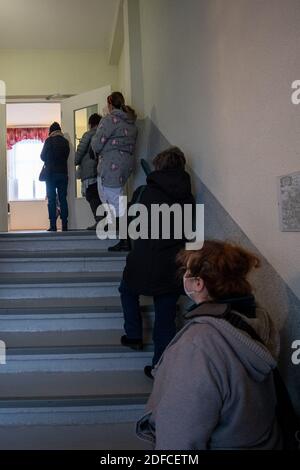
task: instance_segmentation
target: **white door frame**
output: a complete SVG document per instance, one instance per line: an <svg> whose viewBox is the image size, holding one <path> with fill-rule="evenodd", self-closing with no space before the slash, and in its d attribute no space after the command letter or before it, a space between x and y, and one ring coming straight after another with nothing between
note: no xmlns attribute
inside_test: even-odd
<svg viewBox="0 0 300 470"><path fill-rule="evenodd" d="M60 97L56 96L50 99L43 96L12 96L6 98L6 104L41 103L60 103L62 112L62 127L73 147L71 153L68 164L69 170L69 180L68 199L70 215L69 220L69 226L74 229L83 228L84 222L80 221L80 213L86 212L90 214L90 208L85 200L75 198L74 141L75 143L74 128L74 110L87 107L98 103L99 112L101 113L104 106L104 100L111 92L111 85L108 86L77 95L67 95ZM0 103L0 232L8 232L8 206L7 183L7 160L6 137L6 105ZM91 214L90 221L93 220Z"/></svg>
<svg viewBox="0 0 300 470"><path fill-rule="evenodd" d="M8 232L9 228L9 217L8 210L4 210L8 207L8 195L7 172L7 159L6 136L7 123L6 106L10 104L29 104L42 103L46 104L55 103L61 104L62 99L48 99L42 96L9 96L5 98L6 104L4 105L0 103L0 203L0 232ZM69 97L74 95L65 95Z"/></svg>
<svg viewBox="0 0 300 470"><path fill-rule="evenodd" d="M75 128L74 115L76 110L81 109L98 104L98 111L101 115L104 107L107 103L107 98L111 92L111 86L109 85L104 87L77 95L76 95L61 102L62 120L62 128L71 145L71 151L68 162L68 172L69 176L68 195L69 217L69 228L74 230L85 229L88 225L92 225L94 222L93 216L89 205L85 199L76 196L75 187L76 183L75 174L75 151L74 147L75 139Z"/></svg>
<svg viewBox="0 0 300 470"><path fill-rule="evenodd" d="M6 141L6 105L0 103L0 232L8 232L8 208L7 185L7 164Z"/></svg>

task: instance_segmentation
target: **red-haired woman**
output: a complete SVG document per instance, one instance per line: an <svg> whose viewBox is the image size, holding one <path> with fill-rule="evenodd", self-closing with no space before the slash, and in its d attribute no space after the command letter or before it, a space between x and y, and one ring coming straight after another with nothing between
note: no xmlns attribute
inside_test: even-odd
<svg viewBox="0 0 300 470"><path fill-rule="evenodd" d="M279 346L278 335L267 312L256 303L248 277L253 268L259 267L259 258L238 246L220 241L206 241L200 251L182 251L178 258L184 273L184 288L194 303L186 317L188 322L169 345L155 370L154 388L147 406L147 413L138 424L138 436L151 441L156 449L170 450L243 449L282 449L281 433L276 417L276 395L272 371L276 368Z"/></svg>

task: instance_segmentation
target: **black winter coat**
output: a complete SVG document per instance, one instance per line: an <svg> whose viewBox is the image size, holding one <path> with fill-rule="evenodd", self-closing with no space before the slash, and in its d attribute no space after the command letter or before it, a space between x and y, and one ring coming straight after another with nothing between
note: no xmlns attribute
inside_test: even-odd
<svg viewBox="0 0 300 470"><path fill-rule="evenodd" d="M48 176L51 176L51 174L68 174L68 167L67 163L70 152L70 146L68 141L60 131L56 131L49 136L45 142L41 155L41 160L45 162L46 167Z"/></svg>
<svg viewBox="0 0 300 470"><path fill-rule="evenodd" d="M146 240L139 239L133 243L133 250L129 253L123 275L123 280L130 290L138 294L150 296L172 293L183 293L182 283L177 276L178 268L176 264L176 257L179 251L185 247L186 240L183 238L179 240L174 238L174 233L169 240L162 239L152 240L150 237ZM147 179L147 185L141 197L139 203L145 205L150 213L152 204L166 204L170 206L176 203L182 205L191 203L194 207L195 201L191 191L191 187L190 176L183 170L163 170L151 173ZM171 217L171 235L173 231L174 223ZM149 216L149 231L151 235L151 225Z"/></svg>

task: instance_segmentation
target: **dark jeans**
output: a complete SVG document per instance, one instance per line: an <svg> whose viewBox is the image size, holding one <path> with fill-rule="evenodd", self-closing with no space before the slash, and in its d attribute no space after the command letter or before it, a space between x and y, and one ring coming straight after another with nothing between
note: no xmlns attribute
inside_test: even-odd
<svg viewBox="0 0 300 470"><path fill-rule="evenodd" d="M86 199L89 203L93 214L96 221L97 221L97 210L98 208L101 204L101 202L98 191L97 183L94 183L87 188L86 193Z"/></svg>
<svg viewBox="0 0 300 470"><path fill-rule="evenodd" d="M179 296L179 294L167 294L154 296L155 319L153 332L154 354L152 366L156 365L165 349L170 342L174 337L176 333L176 306ZM140 310L139 295L131 291L126 285L124 281L122 281L119 289L124 316L124 327L126 335L130 339L143 339L143 323Z"/></svg>
<svg viewBox="0 0 300 470"><path fill-rule="evenodd" d="M56 226L56 205L57 195L60 205L61 217L63 224L67 224L68 220L68 207L67 198L68 176L65 174L52 174L47 178L46 185L47 194L48 202L48 207L50 223L52 227Z"/></svg>

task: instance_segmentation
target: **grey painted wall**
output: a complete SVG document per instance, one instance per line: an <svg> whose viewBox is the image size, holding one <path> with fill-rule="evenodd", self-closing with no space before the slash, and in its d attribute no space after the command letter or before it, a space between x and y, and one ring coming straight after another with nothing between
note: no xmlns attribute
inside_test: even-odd
<svg viewBox="0 0 300 470"><path fill-rule="evenodd" d="M300 135L299 131L300 105L296 106L291 101L291 83L299 78L300 0L140 0L140 5L144 100L144 117L148 116L168 140L180 146L187 152L192 168L228 212L260 250L300 299L299 271L300 259L299 232L282 232L279 228L277 197L277 177L299 170ZM133 96L133 104L141 102Z"/></svg>
<svg viewBox="0 0 300 470"><path fill-rule="evenodd" d="M292 354L292 342L300 339L300 301L274 269L266 260L239 226L226 211L222 205L207 188L193 171L189 169L192 179L194 192L197 202L205 205L205 238L210 239L230 240L238 243L259 255L262 262L262 267L254 273L251 280L254 286L256 297L260 304L267 308L281 332L281 345L280 368L290 392L295 405L300 415L300 366L293 365L291 360ZM171 144L148 117L147 119L138 122L139 134L137 153L138 158L145 158L150 162L156 154L171 145ZM145 175L138 164L134 180L134 187L145 183Z"/></svg>

